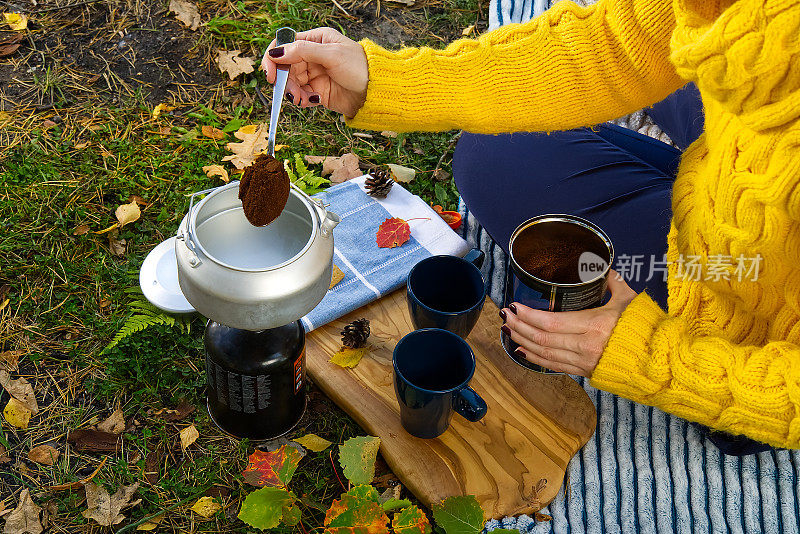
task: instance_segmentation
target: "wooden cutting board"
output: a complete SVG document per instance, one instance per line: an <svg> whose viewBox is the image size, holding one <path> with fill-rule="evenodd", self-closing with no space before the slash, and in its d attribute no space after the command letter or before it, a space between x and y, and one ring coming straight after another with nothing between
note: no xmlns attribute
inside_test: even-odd
<svg viewBox="0 0 800 534"><path fill-rule="evenodd" d="M487 298L480 320L467 339L476 356L476 372L470 384L486 401L489 410L481 422L470 423L456 414L449 429L439 438L427 440L413 437L402 429L393 383L392 352L397 341L413 329L403 288L307 335L307 369L315 383L370 434L381 438L381 453L392 470L418 499L428 506L452 495L475 495L482 506L487 518L533 512L546 505L555 497L562 483L568 462L593 434L596 423L595 408L583 389L568 376L538 374L520 367L505 354L499 342L501 321L495 304ZM344 325L361 317L367 318L371 324L370 351L354 369L343 369L329 362L329 357L341 347L340 332ZM536 495L534 489L542 478L547 486Z"/></svg>

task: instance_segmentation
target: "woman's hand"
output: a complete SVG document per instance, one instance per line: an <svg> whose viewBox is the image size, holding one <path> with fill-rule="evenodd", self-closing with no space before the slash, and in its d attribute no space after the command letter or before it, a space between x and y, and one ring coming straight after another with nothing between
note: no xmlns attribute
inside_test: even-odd
<svg viewBox="0 0 800 534"><path fill-rule="evenodd" d="M530 362L552 370L590 377L596 367L614 328L624 310L637 294L612 269L609 274L608 285L611 295L609 302L601 307L579 311L561 312L551 312L533 309L515 302L500 312L506 323L502 328L521 348L517 349Z"/></svg>
<svg viewBox="0 0 800 534"><path fill-rule="evenodd" d="M295 42L277 48L275 41L270 44L261 64L261 68L266 72L269 83L275 83L276 75L276 64L291 65L287 85L286 94L292 102L303 107L315 106L319 104L352 118L365 102L368 79L368 69L366 56L361 45L331 28L324 27L297 33Z"/></svg>

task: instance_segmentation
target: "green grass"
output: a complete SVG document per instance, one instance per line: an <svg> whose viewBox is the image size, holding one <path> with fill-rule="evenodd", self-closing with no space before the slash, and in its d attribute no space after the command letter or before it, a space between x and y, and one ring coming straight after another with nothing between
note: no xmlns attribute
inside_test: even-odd
<svg viewBox="0 0 800 534"><path fill-rule="evenodd" d="M208 485L215 486L233 513L221 512L213 521L194 523L194 531L250 532L235 516L240 498L253 489L244 484L240 475L254 446L225 438L204 413L204 369L202 341L204 318L193 317L187 326L158 324L124 338L106 353L102 350L136 309L139 268L150 249L175 233L187 210L191 193L221 185L218 178L207 178L201 167L220 162L234 131L243 125L268 121L268 112L254 95L255 84L269 90L259 72L244 78L238 86L228 87L220 76L219 86L198 94L212 95L198 102L184 103L155 120L146 89L95 94L77 91L67 75L55 67L37 72L29 86L43 103L53 101L63 121L47 129L42 122L54 113L32 114L30 110L18 112L0 134L15 141L0 151L0 285L10 284L9 305L0 312L0 350L24 350L21 372L33 382L45 415L35 418L26 432L0 427L0 443L23 462L30 447L50 441L63 451L66 431L88 427L107 417L114 407L122 407L127 422L138 422L125 436L124 452L111 455L95 480L112 492L121 485L140 482L141 505L124 514L136 521L187 498ZM454 132L362 137L340 123L338 116L323 109L302 110L285 104L278 133L278 143L288 145L278 157L293 159L295 155L340 155L353 151L365 165L399 164L417 169L416 180L404 186L430 203L455 210L458 197L451 180L436 181L432 174L438 163L449 174ZM264 50L276 28L287 24L299 30L327 24L353 34L358 23L342 17L332 3L309 0L281 0L276 3L249 1L221 6L204 31L194 34L200 48L239 48L250 54ZM14 468L0 474L0 494L9 494L26 485L40 504L50 497L40 487L79 480L94 471L103 455L71 451L50 468L27 462L28 476ZM440 4L412 9L382 7L382 11L412 22L420 44L443 44L432 34L458 36L463 28L475 22L478 0L447 0ZM328 451L306 455L292 482L293 492L326 508L342 491ZM310 390L325 414L309 413L293 436L313 432L337 444L364 431L316 390ZM52 495L57 531L71 532L85 527L83 492L60 492ZM127 240L124 257L110 255L107 230L116 220L114 210L134 195L146 200L140 220L121 228L118 238ZM183 398L199 409L182 423L167 423L152 416L152 410L174 406ZM190 531L190 515L185 506L169 514L159 531ZM156 485L145 482L146 457L158 449L164 453ZM177 432L192 422L202 437L185 453L180 450ZM303 523L307 532L323 524L324 512L305 505ZM229 136L220 142L200 135L203 124L223 129ZM89 226L89 233L74 235L81 224ZM111 86L123 87L112 75Z"/></svg>

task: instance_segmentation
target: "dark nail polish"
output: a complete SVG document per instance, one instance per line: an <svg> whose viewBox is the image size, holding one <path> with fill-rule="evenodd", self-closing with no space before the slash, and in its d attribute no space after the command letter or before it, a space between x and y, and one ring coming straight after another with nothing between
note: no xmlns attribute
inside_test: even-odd
<svg viewBox="0 0 800 534"><path fill-rule="evenodd" d="M501 331L507 335L511 336L511 331L509 327L508 326L504 324L501 328Z"/></svg>
<svg viewBox="0 0 800 534"><path fill-rule="evenodd" d="M506 311L501 309L499 312L499 316L505 321L507 317Z"/></svg>
<svg viewBox="0 0 800 534"><path fill-rule="evenodd" d="M283 47L278 47L276 48L270 49L268 53L270 57L277 58L281 57L284 55L284 51Z"/></svg>
<svg viewBox="0 0 800 534"><path fill-rule="evenodd" d="M289 92L286 93L286 98L292 103L294 103L294 96Z"/></svg>
<svg viewBox="0 0 800 534"><path fill-rule="evenodd" d="M511 303L513 304L509 304L508 308L516 315L517 313L517 309L515 305L515 304Z"/></svg>
<svg viewBox="0 0 800 534"><path fill-rule="evenodd" d="M311 95L309 98L309 102L316 104L320 103L320 96L315 94L316 95Z"/></svg>
<svg viewBox="0 0 800 534"><path fill-rule="evenodd" d="M514 355L518 357L523 359L527 359L525 354L519 349L517 349L514 351Z"/></svg>

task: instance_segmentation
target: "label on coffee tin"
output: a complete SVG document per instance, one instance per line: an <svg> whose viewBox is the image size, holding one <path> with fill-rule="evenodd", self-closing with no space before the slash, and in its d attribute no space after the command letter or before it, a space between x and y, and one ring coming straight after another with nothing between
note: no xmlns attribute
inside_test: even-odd
<svg viewBox="0 0 800 534"><path fill-rule="evenodd" d="M582 290L573 289L572 291L561 289L561 304L558 311L566 311L581 310L598 305L604 294L606 288L604 284L597 284Z"/></svg>
<svg viewBox="0 0 800 534"><path fill-rule="evenodd" d="M271 381L269 376L263 375L242 375L228 371L212 361L207 354L206 359L207 378L209 389L209 395L216 393L216 398L218 402L226 406L231 410L246 413L253 413L266 408L270 405L271 391Z"/></svg>

